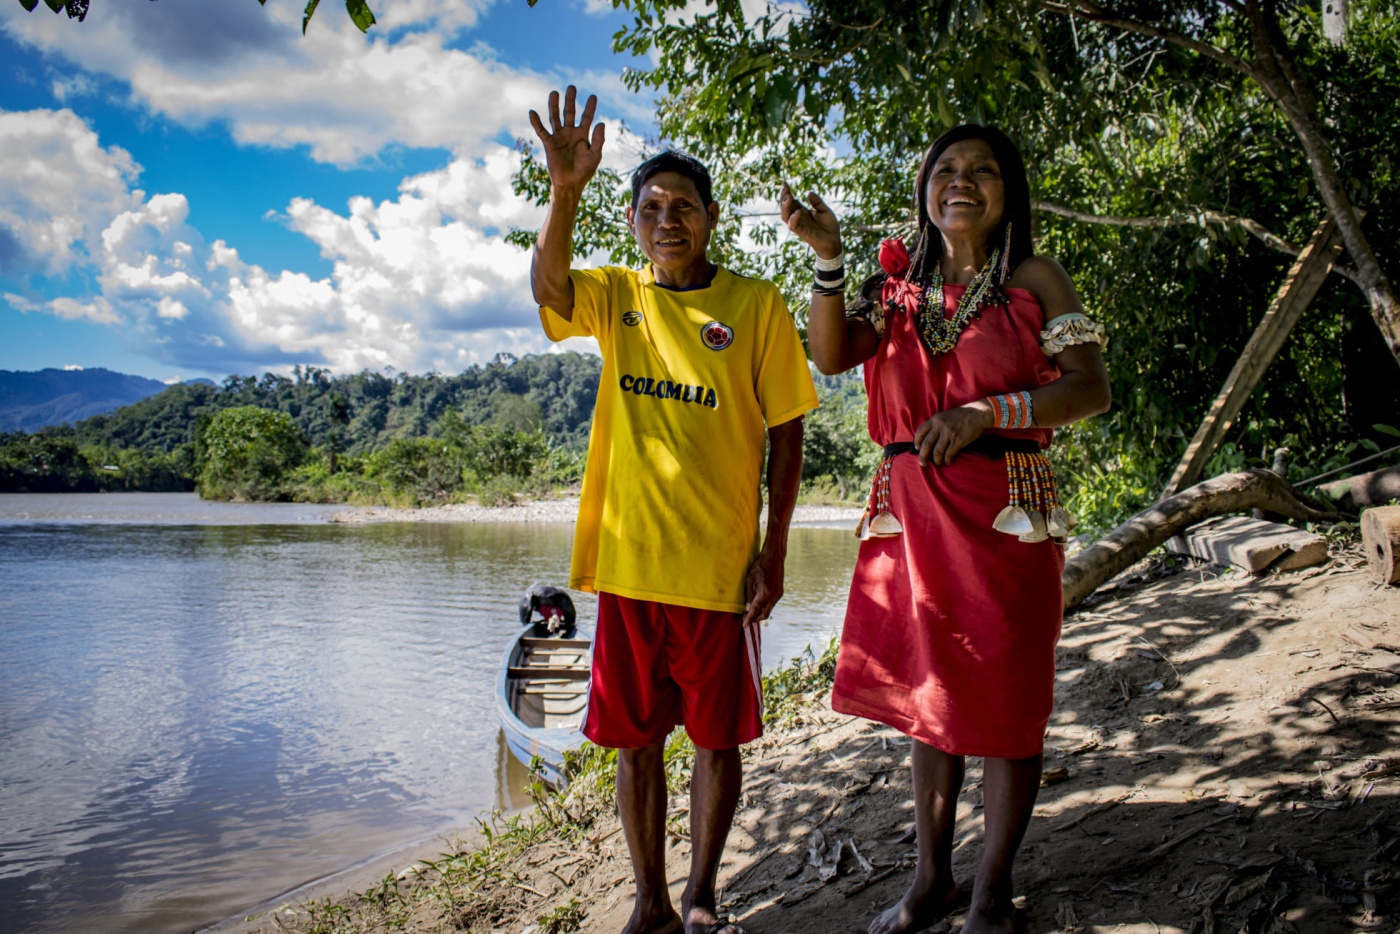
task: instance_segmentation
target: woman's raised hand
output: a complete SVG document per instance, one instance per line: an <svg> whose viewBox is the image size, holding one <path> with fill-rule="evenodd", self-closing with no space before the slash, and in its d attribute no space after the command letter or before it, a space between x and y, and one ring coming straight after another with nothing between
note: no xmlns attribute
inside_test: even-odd
<svg viewBox="0 0 1400 934"><path fill-rule="evenodd" d="M576 126L575 122L577 90L570 84L565 93L562 121L559 104L559 92L553 91L549 94L548 108L552 132L546 129L539 114L532 109L529 114L532 125L543 146L551 184L557 187L572 187L581 188L593 177L600 163L606 127L600 122L590 130L597 104L597 95L590 95L585 104L581 118Z"/></svg>
<svg viewBox="0 0 1400 934"><path fill-rule="evenodd" d="M842 248L839 224L833 212L815 192L808 193L809 207L802 205L793 195L788 185L784 183L780 196L780 215L785 225L800 239L813 248L817 255L824 259L833 259L841 254Z"/></svg>

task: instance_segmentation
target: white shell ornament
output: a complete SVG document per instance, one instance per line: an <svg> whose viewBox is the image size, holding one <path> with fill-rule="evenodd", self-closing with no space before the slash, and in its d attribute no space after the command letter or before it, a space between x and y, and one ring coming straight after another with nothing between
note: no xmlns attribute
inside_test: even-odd
<svg viewBox="0 0 1400 934"><path fill-rule="evenodd" d="M903 532L902 524L889 512L882 512L870 522L868 530L869 537L878 538L896 537Z"/></svg>
<svg viewBox="0 0 1400 934"><path fill-rule="evenodd" d="M1041 513L1035 510L1029 510L1028 517L1032 527L1030 531L1019 536L1020 541L1031 543L1043 541L1049 537L1047 530L1047 524Z"/></svg>
<svg viewBox="0 0 1400 934"><path fill-rule="evenodd" d="M1022 535L1032 532L1034 527L1027 511L1018 506L1007 506L997 515L992 525L995 530L1012 535Z"/></svg>
<svg viewBox="0 0 1400 934"><path fill-rule="evenodd" d="M1073 516L1061 506L1055 506L1050 511L1047 521L1047 530L1052 537L1059 538L1066 538L1077 523Z"/></svg>

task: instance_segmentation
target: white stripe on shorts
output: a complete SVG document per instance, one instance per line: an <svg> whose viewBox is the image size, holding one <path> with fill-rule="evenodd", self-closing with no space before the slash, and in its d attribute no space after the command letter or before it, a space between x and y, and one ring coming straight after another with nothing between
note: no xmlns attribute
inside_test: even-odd
<svg viewBox="0 0 1400 934"><path fill-rule="evenodd" d="M758 623L749 626L743 627L746 646L752 680L761 715L763 706L763 696L761 682L761 659L759 651L758 640L755 630Z"/></svg>

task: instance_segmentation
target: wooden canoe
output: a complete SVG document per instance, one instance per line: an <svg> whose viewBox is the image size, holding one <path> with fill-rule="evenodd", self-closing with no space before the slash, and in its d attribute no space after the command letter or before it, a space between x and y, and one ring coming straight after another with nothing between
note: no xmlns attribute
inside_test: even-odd
<svg viewBox="0 0 1400 934"><path fill-rule="evenodd" d="M507 743L512 753L527 766L538 756L544 778L555 785L564 783L564 753L579 747L583 740L581 729L589 684L591 637L581 631L571 638L537 636L533 627L522 627L505 652L498 672L496 696L498 712Z"/></svg>

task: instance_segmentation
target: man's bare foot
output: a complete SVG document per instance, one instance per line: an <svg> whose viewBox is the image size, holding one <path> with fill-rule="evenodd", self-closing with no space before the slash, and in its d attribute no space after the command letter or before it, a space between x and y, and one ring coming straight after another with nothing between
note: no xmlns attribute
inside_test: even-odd
<svg viewBox="0 0 1400 934"><path fill-rule="evenodd" d="M934 924L947 915L954 905L958 892L956 884L950 880L924 885L916 881L904 894L900 901L877 917L868 928L869 934L908 934L922 930Z"/></svg>
<svg viewBox="0 0 1400 934"><path fill-rule="evenodd" d="M683 927L680 917L668 903L663 909L653 910L644 910L641 904L636 904L632 914L623 930L622 934L681 934Z"/></svg>

